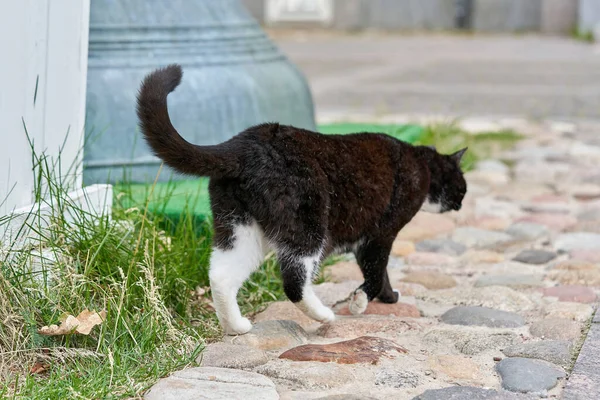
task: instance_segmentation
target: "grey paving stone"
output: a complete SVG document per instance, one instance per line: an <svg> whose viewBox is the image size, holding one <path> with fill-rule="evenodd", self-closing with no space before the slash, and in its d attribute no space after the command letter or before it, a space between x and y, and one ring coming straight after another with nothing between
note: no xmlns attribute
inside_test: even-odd
<svg viewBox="0 0 600 400"><path fill-rule="evenodd" d="M453 240L462 244L468 247L471 247L485 249L494 249L515 239L506 233L471 227L460 227L455 230L452 236Z"/></svg>
<svg viewBox="0 0 600 400"><path fill-rule="evenodd" d="M466 245L461 244L449 239L427 239L429 240L424 240L416 244L416 250L423 252L430 252L446 254L454 256L458 256L464 253L467 249Z"/></svg>
<svg viewBox="0 0 600 400"><path fill-rule="evenodd" d="M448 324L459 325L468 325L483 326L499 328L511 328L525 325L525 320L519 315L515 313L497 310L492 308L471 306L458 306L449 310L441 316L441 321Z"/></svg>
<svg viewBox="0 0 600 400"><path fill-rule="evenodd" d="M548 228L543 225L530 222L517 222L507 228L506 232L512 236L516 238L529 240L533 240L549 234Z"/></svg>
<svg viewBox="0 0 600 400"><path fill-rule="evenodd" d="M508 357L521 357L526 358L539 359L553 363L566 368L570 366L573 347L572 342L564 340L545 340L543 341L532 341L514 345L505 348L501 351Z"/></svg>
<svg viewBox="0 0 600 400"><path fill-rule="evenodd" d="M546 318L541 320L537 321L530 325L530 332L533 336L547 339L566 340L577 340L581 335L581 323L565 318Z"/></svg>
<svg viewBox="0 0 600 400"><path fill-rule="evenodd" d="M558 383L558 379L566 377L563 370L549 363L542 361L516 357L514 358L505 358L496 365L496 369L502 380L502 387L510 391L527 393L528 392L540 392L551 389Z"/></svg>
<svg viewBox="0 0 600 400"><path fill-rule="evenodd" d="M544 264L556 258L557 254L551 251L531 249L521 251L518 255L513 258L513 260L529 264L534 264L538 265L540 264Z"/></svg>
<svg viewBox="0 0 600 400"><path fill-rule="evenodd" d="M565 233L559 236L555 239L554 245L557 250L570 251L574 250L589 249L591 250L600 248L600 233L584 232L568 232L570 233Z"/></svg>

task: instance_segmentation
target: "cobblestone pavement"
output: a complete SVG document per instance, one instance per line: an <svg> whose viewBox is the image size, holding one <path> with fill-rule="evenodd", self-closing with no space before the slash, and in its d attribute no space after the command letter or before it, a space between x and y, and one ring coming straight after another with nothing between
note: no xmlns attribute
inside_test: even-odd
<svg viewBox="0 0 600 400"><path fill-rule="evenodd" d="M250 333L209 345L199 358L201 367L186 369L158 382L147 394L146 399L366 399L523 399L545 397L583 400L600 398L600 318L592 320L600 285L600 124L582 121L600 119L600 52L591 45L558 38L360 35L356 36L291 34L275 35L276 41L309 78L320 121L349 120L368 122L429 122L420 115L462 116L462 126L473 133L510 128L527 135L514 149L479 163L467 176L470 188L461 212L449 214L419 214L398 236L388 268L393 285L403 293L398 305L370 304L365 315L350 316L344 300L363 280L352 258L327 268L330 281L315 287L321 299L337 311L337 321L323 326L307 318L289 302L276 302L254 317L255 326ZM578 123L556 122L559 116ZM545 122L532 123L514 116Z"/></svg>
<svg viewBox="0 0 600 400"><path fill-rule="evenodd" d="M516 116L545 119L558 117L600 119L600 46L564 38L554 38L534 36L388 35L376 34L344 35L294 32L282 33L277 31L271 33L278 45L308 77L318 112L323 112L403 114L421 113L457 116Z"/></svg>
<svg viewBox="0 0 600 400"><path fill-rule="evenodd" d="M393 305L371 302L364 315L351 316L344 300L362 281L358 266L350 259L328 267L329 282L316 286L317 293L338 315L335 322L323 326L305 317L289 302L275 302L254 318L255 326L247 335L224 338L223 343L210 344L200 357L201 367L182 371L160 381L145 397L149 399L173 399L196 398L193 393L210 393L210 399L469 399L519 399L543 397L573 399L600 399L598 354L600 345L599 319L591 323L600 290L600 141L600 125L560 123L531 123L514 120L478 120L483 128L491 124L513 128L527 135L514 149L478 163L474 171L467 173L468 193L461 211L442 215L420 213L399 233L388 268L393 285L403 293L399 303ZM591 325L590 335L572 375L573 364ZM477 134L474 121L467 127Z"/></svg>

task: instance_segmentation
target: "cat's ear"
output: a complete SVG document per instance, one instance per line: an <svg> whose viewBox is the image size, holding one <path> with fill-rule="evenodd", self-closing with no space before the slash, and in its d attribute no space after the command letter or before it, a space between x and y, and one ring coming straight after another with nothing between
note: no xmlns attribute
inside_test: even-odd
<svg viewBox="0 0 600 400"><path fill-rule="evenodd" d="M466 147L450 155L451 158L458 164L460 164L462 158L466 152L468 148Z"/></svg>
<svg viewBox="0 0 600 400"><path fill-rule="evenodd" d="M435 151L437 151L436 147L432 145L428 145L424 146Z"/></svg>

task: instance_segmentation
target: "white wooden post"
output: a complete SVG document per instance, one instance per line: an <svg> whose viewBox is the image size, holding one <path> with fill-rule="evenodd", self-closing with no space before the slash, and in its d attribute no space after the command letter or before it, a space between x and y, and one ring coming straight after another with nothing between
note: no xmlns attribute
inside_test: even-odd
<svg viewBox="0 0 600 400"><path fill-rule="evenodd" d="M2 59L0 63L0 216L32 208L34 181L32 166L32 153L24 129L25 124L38 154L45 153L56 160L60 151L61 161L60 169L63 181L73 183L69 189L74 190L81 187L82 166L80 161L84 135L85 110L90 0L2 0L0 4L0 52ZM70 166L77 167L69 171Z"/></svg>

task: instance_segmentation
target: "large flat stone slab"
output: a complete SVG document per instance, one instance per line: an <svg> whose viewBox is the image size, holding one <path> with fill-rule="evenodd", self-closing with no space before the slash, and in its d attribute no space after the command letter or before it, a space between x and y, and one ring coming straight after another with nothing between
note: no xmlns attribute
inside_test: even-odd
<svg viewBox="0 0 600 400"><path fill-rule="evenodd" d="M568 381L562 393L562 400L569 400L600 399L600 324L599 321L592 324L580 352ZM597 319L598 313L595 314Z"/></svg>
<svg viewBox="0 0 600 400"><path fill-rule="evenodd" d="M233 369L210 367L199 367L177 371L170 376L159 380L144 396L144 400L230 400L234 399L255 400L278 400L279 396L272 381L268 378L257 373Z"/></svg>
<svg viewBox="0 0 600 400"><path fill-rule="evenodd" d="M330 363L306 361L302 362L292 362L288 360L280 359L270 360L267 364L256 367L254 371L264 375L274 380L279 384L295 389L326 390L345 385L352 382L374 379L373 373L365 369L363 365L354 365Z"/></svg>
<svg viewBox="0 0 600 400"><path fill-rule="evenodd" d="M513 400L522 399L525 397L506 391L498 391L490 389L485 389L476 387L462 386L454 386L441 389L427 390L423 393L413 398L412 400Z"/></svg>

